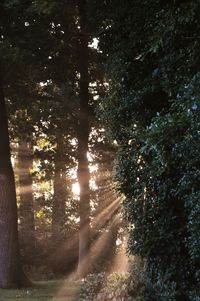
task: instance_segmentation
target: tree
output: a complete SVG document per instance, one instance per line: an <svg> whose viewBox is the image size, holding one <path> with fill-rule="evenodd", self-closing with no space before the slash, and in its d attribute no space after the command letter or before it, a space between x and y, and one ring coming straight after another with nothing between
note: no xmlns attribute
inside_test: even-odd
<svg viewBox="0 0 200 301"><path fill-rule="evenodd" d="M17 222L17 212L16 197L14 177L11 161L10 154L9 138L8 129L8 123L7 118L5 101L3 91L2 77L0 77L0 138L2 145L0 151L0 218L1 222L0 243L0 287L3 288L15 286L19 286L24 284L26 279L23 273L21 264L20 259L18 239Z"/></svg>
<svg viewBox="0 0 200 301"><path fill-rule="evenodd" d="M54 178L54 196L52 212L52 238L55 243L56 240L58 243L60 237L62 239L64 227L66 219L66 204L67 200L66 179L66 164L62 159L62 155L61 157L63 147L62 146L62 137L61 139L57 141L57 148L54 161L55 165Z"/></svg>
<svg viewBox="0 0 200 301"><path fill-rule="evenodd" d="M19 187L20 205L19 209L20 227L20 235L21 249L22 247L25 259L24 260L33 264L34 260L34 253L36 245L35 232L34 204L34 200L32 182L31 170L33 167L33 156L32 141L27 141L23 135L21 140L20 138L18 149L18 167Z"/></svg>
<svg viewBox="0 0 200 301"><path fill-rule="evenodd" d="M199 192L199 181L197 167L199 163L196 152L200 147L198 138L199 114L199 61L197 57L199 42L198 35L199 17L196 13L199 8L199 2L190 2L171 1L167 3L151 1L135 2L128 1L125 5L118 1L107 1L98 5L97 1L92 1L97 8L99 24L98 29L101 49L107 57L107 80L109 84L109 96L100 103L104 111L104 121L107 125L112 138L117 141L119 149L116 164L116 177L119 184L118 189L127 197L124 203L126 217L130 224L129 252L142 256L146 261L146 300L197 300L200 294L198 289L199 275L199 240L197 239L199 214L199 203L197 199Z"/></svg>
<svg viewBox="0 0 200 301"><path fill-rule="evenodd" d="M80 189L79 211L80 219L79 242L79 256L78 273L80 277L81 277L87 274L89 270L89 257L90 235L90 197L89 178L90 180L88 161L87 154L88 150L89 130L90 132L89 123L89 88L88 65L88 45L89 41L88 37L87 16L87 9L86 5L87 1L78 1L78 7L80 22L80 34L79 57L78 55L79 63L80 80L79 87L79 101L80 105L79 110L78 138L78 168L77 172Z"/></svg>

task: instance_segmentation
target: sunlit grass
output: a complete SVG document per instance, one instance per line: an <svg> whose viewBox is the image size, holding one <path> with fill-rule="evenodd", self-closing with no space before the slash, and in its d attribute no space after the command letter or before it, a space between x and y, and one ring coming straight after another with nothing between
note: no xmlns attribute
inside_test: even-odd
<svg viewBox="0 0 200 301"><path fill-rule="evenodd" d="M49 281L35 282L33 286L33 287L25 289L12 289L6 290L4 289L0 289L0 301L56 301L77 301L79 300L77 296L78 290L78 284L74 282L70 281L62 281L58 280L60 281Z"/></svg>

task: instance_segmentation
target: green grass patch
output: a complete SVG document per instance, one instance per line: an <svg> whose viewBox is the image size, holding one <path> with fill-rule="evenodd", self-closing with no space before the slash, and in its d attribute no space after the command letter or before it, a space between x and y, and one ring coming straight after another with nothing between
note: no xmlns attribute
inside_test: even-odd
<svg viewBox="0 0 200 301"><path fill-rule="evenodd" d="M31 288L21 289L0 289L0 301L51 301L78 301L78 299L77 294L79 289L78 284L74 283L76 282L66 281L57 280L55 281L48 281L34 282L34 284Z"/></svg>

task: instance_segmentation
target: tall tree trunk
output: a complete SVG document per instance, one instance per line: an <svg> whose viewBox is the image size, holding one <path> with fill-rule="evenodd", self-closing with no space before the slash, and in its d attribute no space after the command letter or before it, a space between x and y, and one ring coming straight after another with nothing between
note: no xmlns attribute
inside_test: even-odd
<svg viewBox="0 0 200 301"><path fill-rule="evenodd" d="M1 143L0 152L0 287L3 288L22 285L25 278L22 269L20 261L19 246L18 242L17 219L16 192L15 187L14 175L10 155L9 137L8 130L8 123L7 118L5 101L3 92L3 88L2 79L0 73L0 139Z"/></svg>
<svg viewBox="0 0 200 301"><path fill-rule="evenodd" d="M54 192L53 198L52 217L52 247L51 252L54 256L50 256L51 260L52 266L54 273L59 273L63 268L63 247L65 246L64 242L66 238L65 226L66 218L66 207L67 195L68 191L67 190L66 167L66 163L63 159L63 149L64 147L62 141L62 137L57 138L57 148L54 160L55 167L54 174L53 184Z"/></svg>
<svg viewBox="0 0 200 301"><path fill-rule="evenodd" d="M54 159L55 166L54 181L53 185L54 189L53 203L52 214L52 236L54 244L55 244L55 240L58 242L62 240L64 236L63 232L64 230L64 226L66 219L66 200L67 196L66 177L66 168L65 163L63 160L62 152L63 150L62 139L58 139L57 144L57 151L55 155L55 161Z"/></svg>
<svg viewBox="0 0 200 301"><path fill-rule="evenodd" d="M22 137L19 143L18 154L18 168L19 184L20 206L19 210L20 216L20 243L23 249L25 257L25 261L29 263L33 263L35 254L34 255L35 245L35 229L34 208L33 204L34 202L33 197L32 178L30 172L31 167L32 169L33 161L32 157L33 153L31 142L26 141L25 137Z"/></svg>
<svg viewBox="0 0 200 301"><path fill-rule="evenodd" d="M86 0L78 0L78 6L80 22L80 30L79 61L80 83L80 90L79 94L80 102L79 118L78 141L78 169L77 173L80 190L80 196L79 211L80 219L79 242L79 252L78 273L79 277L85 276L88 272L90 268L89 256L90 240L90 197L89 178L90 180L88 161L87 154L88 150L89 130L89 87L88 64L88 39L87 28L86 5Z"/></svg>

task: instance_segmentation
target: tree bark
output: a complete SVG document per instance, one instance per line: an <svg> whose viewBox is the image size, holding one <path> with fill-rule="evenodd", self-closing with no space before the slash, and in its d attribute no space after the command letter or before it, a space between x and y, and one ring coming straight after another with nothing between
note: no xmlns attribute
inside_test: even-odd
<svg viewBox="0 0 200 301"><path fill-rule="evenodd" d="M52 213L52 236L54 245L55 245L55 241L59 242L60 241L64 238L64 227L66 219L66 201L67 196L66 177L66 168L65 164L66 164L63 159L62 153L63 149L62 138L60 138L57 142L57 150L55 156L54 162L55 166L54 177L54 184L53 182L54 188L53 204Z"/></svg>
<svg viewBox="0 0 200 301"><path fill-rule="evenodd" d="M33 161L32 157L33 153L31 142L26 141L25 137L22 137L19 142L18 155L18 165L19 187L20 205L19 209L20 219L20 243L24 252L25 262L32 264L34 260L35 240L35 227L34 210L34 206L32 182L32 178L30 172L31 167L32 169Z"/></svg>
<svg viewBox="0 0 200 301"><path fill-rule="evenodd" d="M0 287L4 288L23 285L25 280L26 280L24 275L20 261L19 246L18 242L17 219L17 215L16 194L14 176L13 170L11 162L10 149L9 142L8 125L5 101L3 90L2 78L0 73L0 139L1 143L0 152Z"/></svg>
<svg viewBox="0 0 200 301"><path fill-rule="evenodd" d="M80 24L79 66L80 78L80 86L79 97L80 101L79 114L78 145L78 169L77 173L80 190L79 212L80 218L79 243L79 251L78 274L79 277L84 277L89 272L90 266L89 254L90 242L90 193L89 182L90 178L87 154L88 150L89 130L89 87L88 64L88 39L87 28L86 5L86 0L78 0L78 5Z"/></svg>

